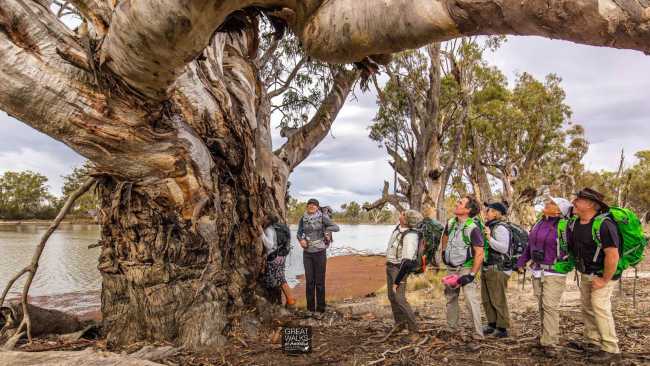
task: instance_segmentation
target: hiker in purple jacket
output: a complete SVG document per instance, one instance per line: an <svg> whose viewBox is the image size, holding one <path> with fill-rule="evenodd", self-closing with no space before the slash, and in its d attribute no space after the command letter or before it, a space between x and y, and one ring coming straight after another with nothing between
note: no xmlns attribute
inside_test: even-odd
<svg viewBox="0 0 650 366"><path fill-rule="evenodd" d="M567 199L550 197L545 202L543 216L530 231L528 245L516 264L518 271L522 272L527 263L532 261L530 266L532 271L534 292L538 299L540 315L542 324L542 333L539 344L535 351L547 357L555 357L557 353L556 347L559 342L559 308L561 297L566 285L566 274L557 272L553 267L559 254L562 259L567 254L558 248L558 225L561 219L565 218L570 214L572 205Z"/></svg>

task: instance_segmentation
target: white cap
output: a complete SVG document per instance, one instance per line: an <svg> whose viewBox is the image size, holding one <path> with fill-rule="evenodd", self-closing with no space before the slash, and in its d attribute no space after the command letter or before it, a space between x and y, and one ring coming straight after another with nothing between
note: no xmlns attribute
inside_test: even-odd
<svg viewBox="0 0 650 366"><path fill-rule="evenodd" d="M566 217L568 216L572 207L572 206L571 202L566 199L557 197L547 197L556 204L559 208L563 216Z"/></svg>

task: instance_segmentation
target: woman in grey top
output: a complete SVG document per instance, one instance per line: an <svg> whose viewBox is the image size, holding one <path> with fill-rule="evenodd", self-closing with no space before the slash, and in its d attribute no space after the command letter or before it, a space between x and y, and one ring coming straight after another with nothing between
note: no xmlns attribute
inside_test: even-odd
<svg viewBox="0 0 650 366"><path fill-rule="evenodd" d="M297 235L300 244L303 249L303 262L305 270L306 290L307 310L312 312L316 311L321 313L325 311L325 294L326 250L331 239L331 232L335 232L339 231L339 227L331 221L330 217L321 211L318 200L312 198L308 200L306 211L299 222Z"/></svg>

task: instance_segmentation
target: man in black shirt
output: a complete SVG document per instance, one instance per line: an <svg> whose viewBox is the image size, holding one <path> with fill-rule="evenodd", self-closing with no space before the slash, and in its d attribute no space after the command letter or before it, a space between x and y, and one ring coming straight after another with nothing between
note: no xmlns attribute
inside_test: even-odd
<svg viewBox="0 0 650 366"><path fill-rule="evenodd" d="M575 257L577 270L581 273L581 297L584 322L584 335L588 344L578 346L584 350L596 352L590 356L590 361L601 362L609 362L617 358L620 354L611 307L611 299L612 293L620 276L615 275L619 256L620 241L616 225L611 218L598 216L607 212L609 208L604 201L604 195L594 190L586 188L576 194L573 204L577 218L568 225L567 238L569 249ZM595 233L593 227L599 223L600 227Z"/></svg>

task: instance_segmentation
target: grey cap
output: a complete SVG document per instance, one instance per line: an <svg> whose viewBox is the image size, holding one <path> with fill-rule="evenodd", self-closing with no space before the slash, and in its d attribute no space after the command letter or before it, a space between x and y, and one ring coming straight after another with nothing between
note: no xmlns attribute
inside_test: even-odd
<svg viewBox="0 0 650 366"><path fill-rule="evenodd" d="M407 223L408 226L412 228L417 226L423 219L423 215L419 212L415 210L410 209L405 211L405 215Z"/></svg>

